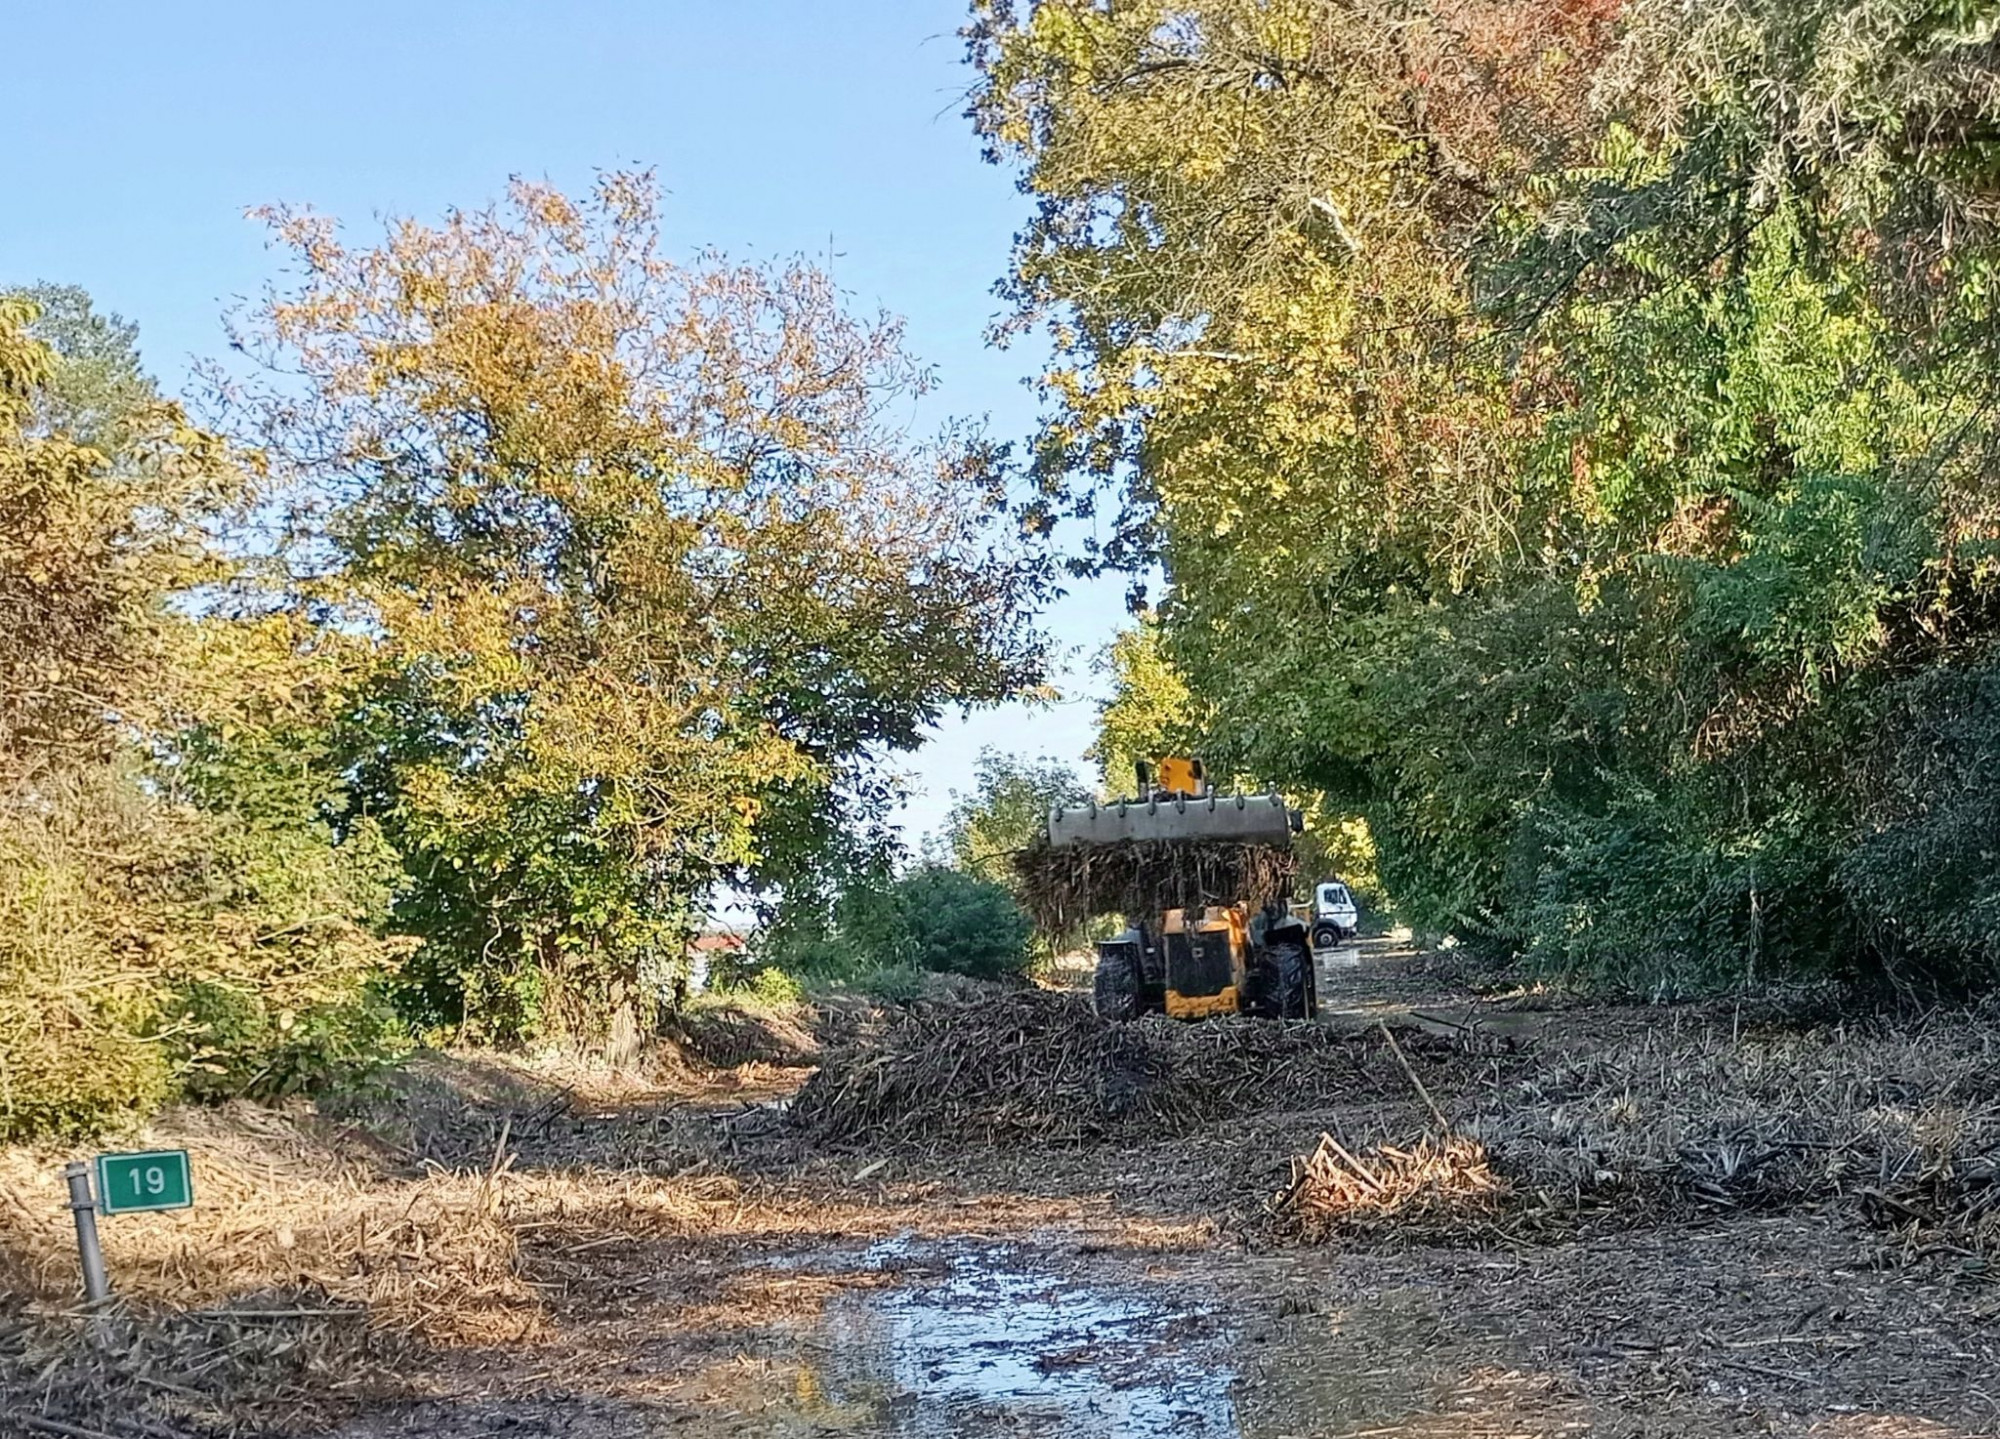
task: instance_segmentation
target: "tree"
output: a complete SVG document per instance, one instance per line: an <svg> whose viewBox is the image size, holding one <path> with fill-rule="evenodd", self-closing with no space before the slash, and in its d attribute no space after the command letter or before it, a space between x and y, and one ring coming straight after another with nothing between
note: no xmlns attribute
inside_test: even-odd
<svg viewBox="0 0 2000 1439"><path fill-rule="evenodd" d="M1011 889L1015 882L1011 856L1045 835L1049 809L1085 801L1091 796L1068 763L1049 757L1034 759L983 748L975 764L975 789L967 795L955 792L940 834L940 847L956 869Z"/></svg>
<svg viewBox="0 0 2000 1439"><path fill-rule="evenodd" d="M1163 651L1157 618L1148 614L1135 626L1120 633L1100 656L1099 669L1111 679L1112 697L1098 705L1098 733L1089 756L1098 762L1101 789L1107 794L1137 794L1138 764L1154 764L1164 755L1188 752L1197 727L1192 696L1184 678Z"/></svg>
<svg viewBox="0 0 2000 1439"><path fill-rule="evenodd" d="M499 208L395 225L377 245L350 248L330 220L281 208L266 216L298 264L295 282L243 321L239 343L273 373L229 392L228 422L260 446L295 501L289 608L317 623L328 648L367 638L338 740L356 780L352 813L379 818L406 868L397 918L424 938L409 996L423 1016L498 1038L596 1033L621 1011L643 1016L715 883L729 876L754 886L809 874L810 863L774 845L824 840L814 807L858 798L868 757L913 746L943 709L1008 698L1039 675L1039 644L1026 623L1041 568L1016 540L984 447L972 441L913 444L891 416L929 383L889 319L850 316L827 276L801 263L777 269L663 257L650 177L611 173L581 202L520 182Z"/></svg>
<svg viewBox="0 0 2000 1439"><path fill-rule="evenodd" d="M898 881L894 892L908 938L908 953L916 967L931 972L960 974L987 980L1019 978L1029 960L1030 921L1005 886L976 874L940 866L923 866Z"/></svg>
<svg viewBox="0 0 2000 1439"><path fill-rule="evenodd" d="M155 412L162 398L153 379L145 373L138 353L138 327L119 316L98 313L89 294L78 287L43 283L13 293L34 307L35 317L25 326L28 337L47 346L55 359L36 389L34 427L44 434L61 434L77 444L113 457L140 437L146 417Z"/></svg>
<svg viewBox="0 0 2000 1439"><path fill-rule="evenodd" d="M974 5L975 124L1034 200L1009 282L1021 323L1047 322L1058 345L1039 455L1050 504L1090 518L1109 488L1122 506L1105 561L1163 565L1158 655L1200 706L1189 735L1216 769L1252 773L1368 822L1385 884L1412 920L1539 963L1657 991L1805 968L1991 975L1993 947L1915 897L1970 894L1961 844L1985 798L1942 806L1943 786L1978 769L1980 711L1911 718L1913 704L1976 704L1993 632L1995 267L1990 138L2000 105L1982 32L1949 7L1761 3L1357 6L1301 0L1099 5ZM1896 875L1859 883L1861 856L1900 856ZM1950 861L1925 884L1916 854Z"/></svg>
<svg viewBox="0 0 2000 1439"><path fill-rule="evenodd" d="M1019 977L1030 961L1031 923L1007 887L991 879L942 864L926 863L900 875L878 872L853 876L838 896L825 923L813 928L796 927L765 935L762 947L765 961L788 973L843 983L867 983L877 976L915 971L958 974L991 980Z"/></svg>
<svg viewBox="0 0 2000 1439"><path fill-rule="evenodd" d="M249 470L144 385L109 383L99 355L74 361L32 337L33 303L0 298L0 603L10 620L0 638L0 1134L81 1133L119 1125L188 1088L228 1094L291 1087L324 1077L334 1031L355 1039L363 988L397 951L370 930L386 902L382 851L364 825L337 835L317 815L319 792L291 781L299 747L273 736L302 706L309 684L283 634L229 613L220 530L249 494ZM107 450L83 444L59 427L77 414ZM130 356L129 334L112 350Z"/></svg>

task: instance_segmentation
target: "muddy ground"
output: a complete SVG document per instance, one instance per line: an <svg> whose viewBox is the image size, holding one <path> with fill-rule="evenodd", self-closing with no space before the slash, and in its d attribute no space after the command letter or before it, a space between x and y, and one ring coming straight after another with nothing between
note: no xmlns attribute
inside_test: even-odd
<svg viewBox="0 0 2000 1439"><path fill-rule="evenodd" d="M867 1133L818 1142L787 1120L787 1100L814 1071L804 1062L662 1076L621 1087L463 1064L435 1068L420 1103L303 1126L363 1157L320 1201L321 1250L299 1219L246 1207L236 1224L138 1255L133 1219L106 1234L137 1310L241 1284L194 1341L158 1345L158 1369L108 1357L94 1370L48 1347L62 1258L22 1214L29 1169L7 1170L17 1218L0 1232L15 1286L41 1295L17 1314L16 1362L0 1372L0 1432L181 1439L234 1431L386 1436L1111 1435L1328 1436L2000 1435L2000 1297L1986 1258L1992 1101L1983 1017L1885 1036L1750 1010L1563 1007L1526 994L1476 996L1430 961L1377 941L1323 976L1324 1023L1371 1045L1385 1019L1401 1044L1355 1051L1353 1102L1251 1108L1149 1136L1143 1118L1043 1144L1025 1121L1003 1141L965 1143L955 1109L871 1146ZM1326 1131L1379 1178L1384 1144L1443 1122L1490 1149L1501 1200L1358 1213L1309 1234L1272 1207ZM1676 1086L1713 1088L1712 1102L1669 1111ZM883 1062L857 1028L848 1074ZM212 1376L234 1346L244 1369L223 1393ZM240 1256L202 1272L201 1246ZM145 1348L140 1328L105 1342ZM301 1175L323 1160L290 1148Z"/></svg>

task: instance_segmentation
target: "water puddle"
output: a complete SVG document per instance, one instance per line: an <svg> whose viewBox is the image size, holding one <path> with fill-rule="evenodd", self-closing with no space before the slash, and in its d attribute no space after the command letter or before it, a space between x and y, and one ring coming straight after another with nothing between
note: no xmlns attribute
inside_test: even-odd
<svg viewBox="0 0 2000 1439"><path fill-rule="evenodd" d="M913 1439L993 1432L1027 1435L1236 1436L1231 1389L1235 1371L1217 1360L1223 1334L1212 1311L1175 1302L1168 1291L1105 1292L1073 1276L1035 1271L1002 1249L939 1246L946 1272L932 1284L848 1295L830 1307L821 1327L827 1361L816 1371L827 1402L840 1411L871 1410L883 1432ZM877 1246L876 1258L902 1268L913 1258L905 1247Z"/></svg>
<svg viewBox="0 0 2000 1439"><path fill-rule="evenodd" d="M1366 1313L1289 1312L1275 1297L1229 1302L1194 1276L1107 1283L1009 1246L892 1244L869 1251L864 1260L907 1277L896 1286L851 1290L827 1307L811 1347L819 1357L803 1372L799 1397L822 1433L860 1432L926 1439L987 1434L1145 1439L1168 1435L1208 1439L1274 1439L1278 1435L1400 1432L1378 1427L1429 1408L1436 1391L1426 1366L1408 1362L1437 1321L1428 1308L1401 1295L1373 1303Z"/></svg>

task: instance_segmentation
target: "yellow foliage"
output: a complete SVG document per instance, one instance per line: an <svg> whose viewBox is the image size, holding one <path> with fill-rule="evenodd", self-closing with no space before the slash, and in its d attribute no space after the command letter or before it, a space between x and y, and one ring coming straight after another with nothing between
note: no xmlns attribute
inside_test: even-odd
<svg viewBox="0 0 2000 1439"><path fill-rule="evenodd" d="M240 427L259 441L285 494L333 498L321 536L332 559L305 582L301 606L340 617L369 705L355 714L356 742L378 756L367 801L386 821L413 877L404 907L435 947L430 960L462 971L437 988L471 993L466 971L524 1012L597 983L633 991L639 964L674 954L708 886L765 858L760 821L775 794L830 791L868 751L912 746L943 707L1011 695L1038 678L1037 643L1023 621L1036 579L1000 514L977 447L915 444L888 412L930 385L890 320L853 317L828 276L802 263L776 269L664 256L651 177L612 173L579 199L518 182L502 205L429 224L399 221L377 244L350 247L321 216L278 208L265 216L303 262L299 284L245 321L242 343L284 378L244 393Z"/></svg>

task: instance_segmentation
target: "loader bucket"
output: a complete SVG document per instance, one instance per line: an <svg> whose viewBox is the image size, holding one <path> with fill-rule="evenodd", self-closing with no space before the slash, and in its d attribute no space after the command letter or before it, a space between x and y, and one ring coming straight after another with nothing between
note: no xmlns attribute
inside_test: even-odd
<svg viewBox="0 0 2000 1439"><path fill-rule="evenodd" d="M1047 822L1050 846L1107 845L1129 842L1202 840L1287 846L1297 827L1296 812L1289 809L1281 795L1233 795L1123 801L1052 808Z"/></svg>

